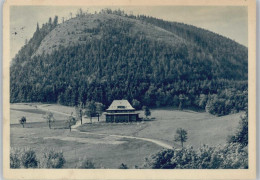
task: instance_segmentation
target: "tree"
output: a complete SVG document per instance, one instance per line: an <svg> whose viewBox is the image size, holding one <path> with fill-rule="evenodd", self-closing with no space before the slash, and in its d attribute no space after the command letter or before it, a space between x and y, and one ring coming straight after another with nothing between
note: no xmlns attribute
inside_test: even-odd
<svg viewBox="0 0 260 180"><path fill-rule="evenodd" d="M43 117L47 122L50 129L51 129L51 125L55 122L55 119L53 113L49 112L47 112Z"/></svg>
<svg viewBox="0 0 260 180"><path fill-rule="evenodd" d="M182 147L183 147L183 143L187 141L188 137L187 136L187 131L185 129L179 128L176 130L176 134L174 138L174 141L179 142L181 142Z"/></svg>
<svg viewBox="0 0 260 180"><path fill-rule="evenodd" d="M26 122L26 117L23 116L19 121L19 122L23 127L24 129L24 125Z"/></svg>
<svg viewBox="0 0 260 180"><path fill-rule="evenodd" d="M99 122L99 118L102 114L104 110L105 106L101 103L95 103L96 107L96 111L98 115L98 120Z"/></svg>
<svg viewBox="0 0 260 180"><path fill-rule="evenodd" d="M71 133L71 127L76 124L76 119L71 115L74 113L71 113L71 114L68 118L66 122L70 130Z"/></svg>
<svg viewBox="0 0 260 180"><path fill-rule="evenodd" d="M146 117L146 118L151 115L150 108L149 110L148 106L143 106L144 113Z"/></svg>
<svg viewBox="0 0 260 180"><path fill-rule="evenodd" d="M75 105L76 116L77 120L80 120L81 121L81 125L82 125L82 121L83 111L83 107L82 102L80 105L76 106Z"/></svg>
<svg viewBox="0 0 260 180"><path fill-rule="evenodd" d="M52 23L52 19L53 18L49 17L49 25L53 24Z"/></svg>
<svg viewBox="0 0 260 180"><path fill-rule="evenodd" d="M133 98L132 103L133 107L138 110L139 109L140 109L141 104L138 100L134 99Z"/></svg>
<svg viewBox="0 0 260 180"><path fill-rule="evenodd" d="M36 32L39 32L39 25L37 21L37 25Z"/></svg>
<svg viewBox="0 0 260 180"><path fill-rule="evenodd" d="M199 100L199 104L198 104L201 108L205 108L205 107L207 103L207 99L208 101L207 95L203 94L200 94Z"/></svg>
<svg viewBox="0 0 260 180"><path fill-rule="evenodd" d="M179 102L179 108L178 106L179 110L183 110L183 102L185 98L183 94L180 94L179 96L179 100L180 104Z"/></svg>
<svg viewBox="0 0 260 180"><path fill-rule="evenodd" d="M86 103L86 108L85 113L90 119L91 124L92 122L92 116L93 118L96 114L96 105L94 101L89 101L91 102Z"/></svg>
<svg viewBox="0 0 260 180"><path fill-rule="evenodd" d="M76 15L78 17L82 17L83 15L83 11L81 7L79 10L78 8L78 11Z"/></svg>
<svg viewBox="0 0 260 180"><path fill-rule="evenodd" d="M58 21L58 16L55 16L53 23L55 27L56 25L57 27Z"/></svg>

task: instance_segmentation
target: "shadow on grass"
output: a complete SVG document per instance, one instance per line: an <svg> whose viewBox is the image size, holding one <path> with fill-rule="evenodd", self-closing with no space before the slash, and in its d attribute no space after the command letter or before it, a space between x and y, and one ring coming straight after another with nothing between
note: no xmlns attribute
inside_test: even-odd
<svg viewBox="0 0 260 180"><path fill-rule="evenodd" d="M142 121L155 121L157 119L153 117L151 118L142 118L141 122Z"/></svg>

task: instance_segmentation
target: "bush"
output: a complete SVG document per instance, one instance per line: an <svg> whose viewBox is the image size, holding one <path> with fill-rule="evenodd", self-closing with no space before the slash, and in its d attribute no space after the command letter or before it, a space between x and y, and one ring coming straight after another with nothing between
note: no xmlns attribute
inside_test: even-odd
<svg viewBox="0 0 260 180"><path fill-rule="evenodd" d="M82 169L95 169L95 165L94 164L91 160L87 159L84 159L84 160L80 162L79 168Z"/></svg>
<svg viewBox="0 0 260 180"><path fill-rule="evenodd" d="M127 165L122 163L118 168L121 169L128 169Z"/></svg>
<svg viewBox="0 0 260 180"><path fill-rule="evenodd" d="M168 150L163 150L159 152L156 154L154 154L149 157L145 159L145 163L143 167L145 168L160 169L174 169L176 166L171 163L171 160L174 155L174 150L166 149Z"/></svg>
<svg viewBox="0 0 260 180"><path fill-rule="evenodd" d="M43 150L45 151L42 156L37 156L34 150L30 149L15 149L11 148L10 157L10 168L62 168L66 162L62 152L56 152L53 150ZM40 157L39 159L36 157Z"/></svg>
<svg viewBox="0 0 260 180"><path fill-rule="evenodd" d="M237 169L241 168L244 169L248 168L248 156L247 147L243 147L241 144L235 143L225 145L224 147L211 147L204 145L196 151L192 147L179 149L174 148L173 150L167 149L168 150L163 150L147 158L146 159L143 168L162 169Z"/></svg>
<svg viewBox="0 0 260 180"><path fill-rule="evenodd" d="M29 150L25 150L22 155L21 158L22 165L26 168L37 168L38 166L38 160L37 160L35 151L31 149L27 149Z"/></svg>
<svg viewBox="0 0 260 180"><path fill-rule="evenodd" d="M245 116L241 117L239 124L239 126L237 132L232 136L228 138L228 142L231 143L238 143L242 145L244 147L248 145L248 111L246 108L246 112Z"/></svg>
<svg viewBox="0 0 260 180"><path fill-rule="evenodd" d="M10 168L19 168L21 167L21 163L20 159L19 155L20 157L20 152L16 149L11 148L10 157Z"/></svg>
<svg viewBox="0 0 260 180"><path fill-rule="evenodd" d="M65 160L64 155L63 157L63 152L56 152L53 150L51 150L43 154L43 157L41 161L41 167L44 168L62 168L64 165L66 161Z"/></svg>
<svg viewBox="0 0 260 180"><path fill-rule="evenodd" d="M242 145L238 143L231 143L227 145L224 148L220 149L220 153L223 155L225 155L221 164L221 168L226 169L248 169L248 151L247 146L245 147Z"/></svg>

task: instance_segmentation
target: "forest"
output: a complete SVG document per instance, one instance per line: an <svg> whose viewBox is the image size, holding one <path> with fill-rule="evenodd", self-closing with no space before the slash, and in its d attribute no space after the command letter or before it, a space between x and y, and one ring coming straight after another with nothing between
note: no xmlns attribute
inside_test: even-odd
<svg viewBox="0 0 260 180"><path fill-rule="evenodd" d="M79 43L68 46L60 46L50 54L34 55L44 38L59 25L57 16L41 27L37 24L36 30L32 38L21 49L12 61L10 71L10 103L21 102L39 102L58 103L70 106L75 106L81 103L85 104L91 101L99 102L109 106L114 99L127 99L139 110L142 106L155 107L171 107L183 109L205 110L212 114L220 116L245 110L247 106L248 96L247 70L248 58L247 48L225 37L203 29L181 23L167 21L142 15L135 16L126 14L122 11L104 10L98 13L113 17L107 22L100 22L96 28L85 28L86 35L98 35L102 38L95 38L79 37ZM146 37L146 33L131 33L134 23L130 19L158 27L175 34L178 38L182 39L182 43L170 44L160 40ZM82 13L69 20L72 21L88 14ZM120 15L121 19L114 17Z"/></svg>

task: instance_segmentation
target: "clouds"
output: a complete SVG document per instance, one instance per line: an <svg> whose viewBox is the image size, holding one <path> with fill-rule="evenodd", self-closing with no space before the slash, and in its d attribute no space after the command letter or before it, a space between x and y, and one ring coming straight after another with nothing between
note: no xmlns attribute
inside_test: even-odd
<svg viewBox="0 0 260 180"><path fill-rule="evenodd" d="M10 8L10 31L13 32L14 30L24 26L23 36L15 36L10 33L11 47L11 57L13 58L15 55L24 44L26 39L30 39L35 31L37 22L38 22L41 27L41 24L48 22L49 17L59 16L59 22L61 22L63 16L65 20L69 18L71 12L74 17L78 9L81 8L85 11L92 12L99 11L104 8L119 9L119 8L127 12L135 15L142 14L159 18L164 20L181 22L203 28L217 33L230 38L241 44L247 46L248 38L247 11L247 7L239 6L216 6L212 7L208 6L141 6L123 7L115 6L111 7L97 6L90 7L46 6L14 6Z"/></svg>

